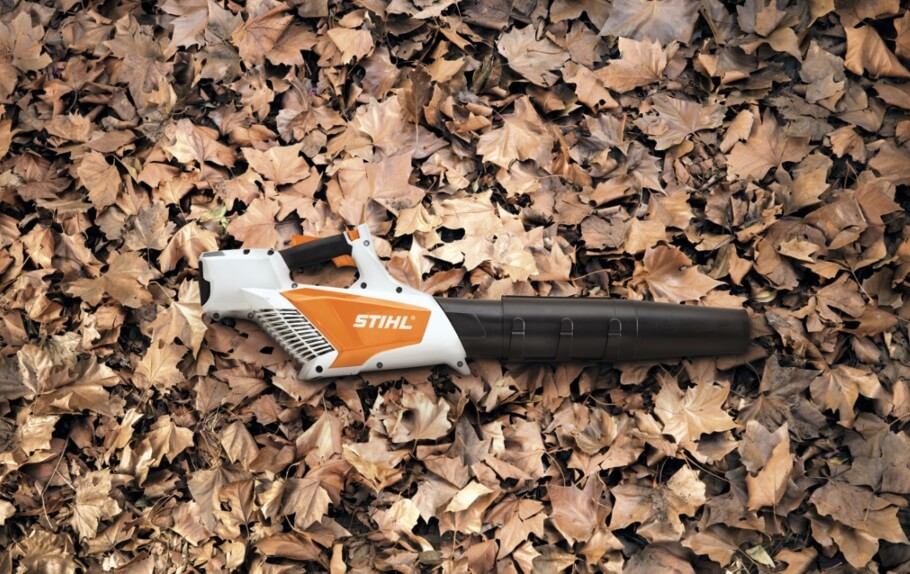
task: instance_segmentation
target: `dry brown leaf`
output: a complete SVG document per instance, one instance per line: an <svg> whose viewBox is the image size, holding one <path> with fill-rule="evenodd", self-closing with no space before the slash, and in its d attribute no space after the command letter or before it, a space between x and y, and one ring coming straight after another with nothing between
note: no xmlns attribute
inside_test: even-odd
<svg viewBox="0 0 910 574"><path fill-rule="evenodd" d="M152 297L146 288L150 281L158 276L157 272L149 266L141 256L134 252L125 252L120 254L114 254L106 271L102 273L100 277L91 279L84 278L76 280L69 286L68 293L81 298L91 305L98 305L105 293L127 307L137 308L151 301Z"/></svg>
<svg viewBox="0 0 910 574"><path fill-rule="evenodd" d="M504 118L503 126L483 134L477 142L477 152L487 161L507 169L516 160L532 160L540 166L548 165L552 158L553 136L546 131L539 116L528 98L524 97L515 102L515 112Z"/></svg>
<svg viewBox="0 0 910 574"><path fill-rule="evenodd" d="M233 150L218 141L218 134L210 128L195 125L188 119L184 118L169 126L165 131L169 142L161 147L170 154L178 161L186 165L197 163L203 171L205 162L209 162L226 167L233 167L235 160L235 154Z"/></svg>
<svg viewBox="0 0 910 574"><path fill-rule="evenodd" d="M264 9L265 3L260 8L260 14L253 15L232 33L231 40L237 47L241 57L246 64L251 66L263 63L265 55L270 52L292 20L292 16L285 13L289 8L285 3L275 2L270 9Z"/></svg>
<svg viewBox="0 0 910 574"><path fill-rule="evenodd" d="M680 445L688 445L697 440L704 434L720 432L736 428L736 424L723 408L729 392L728 387L705 383L683 390L679 388L675 380L665 377L661 390L656 397L654 411L664 424L663 432L673 436Z"/></svg>
<svg viewBox="0 0 910 574"><path fill-rule="evenodd" d="M785 422L774 434L770 436L771 440L776 442L769 454L762 462L761 469L754 476L750 474L745 477L749 498L747 507L752 511L767 506L773 506L779 503L787 488L794 462L794 456L790 451L790 443L788 426Z"/></svg>
<svg viewBox="0 0 910 574"><path fill-rule="evenodd" d="M133 226L124 233L125 244L128 249L135 251L142 249L163 250L167 244L168 237L172 235L175 226L168 218L168 210L164 203L156 200L152 203L143 207L135 218Z"/></svg>
<svg viewBox="0 0 910 574"><path fill-rule="evenodd" d="M637 263L633 283L645 283L655 301L677 303L688 301L697 301L705 296L708 292L723 284L699 272L683 252L673 247L659 246L647 249L641 265Z"/></svg>
<svg viewBox="0 0 910 574"><path fill-rule="evenodd" d="M50 56L42 53L42 45L41 40L44 35L44 29L40 24L33 27L30 15L27 11L21 11L14 18L0 23L0 69L0 99L5 100L15 90L17 83L18 70L24 72L37 71L46 67L52 62Z"/></svg>
<svg viewBox="0 0 910 574"><path fill-rule="evenodd" d="M832 481L813 492L810 501L822 516L829 516L838 523L831 535L851 565L857 568L863 568L878 550L880 538L897 544L907 544L908 540L900 524L897 516L898 508L882 498L863 488L836 481Z"/></svg>
<svg viewBox="0 0 910 574"><path fill-rule="evenodd" d="M309 166L301 154L303 143L289 146L274 146L263 152L252 148L243 148L242 153L252 169L268 180L278 185L293 184L310 176Z"/></svg>
<svg viewBox="0 0 910 574"><path fill-rule="evenodd" d="M246 247L265 248L272 248L279 244L281 238L276 229L275 218L280 207L278 203L264 197L260 197L253 200L244 213L232 220L227 230Z"/></svg>
<svg viewBox="0 0 910 574"><path fill-rule="evenodd" d="M688 136L696 133L697 131L719 127L722 123L724 112L722 107L718 105L703 106L700 104L659 94L653 97L653 109L659 112L657 116L646 115L634 122L644 133L652 137L656 143L656 150L663 150L683 142Z"/></svg>
<svg viewBox="0 0 910 574"><path fill-rule="evenodd" d="M910 78L910 72L888 48L874 27L867 25L855 27L846 24L845 29L847 37L847 52L844 59L846 68L859 76L868 71L872 77L877 78L883 76L905 78Z"/></svg>
<svg viewBox="0 0 910 574"><path fill-rule="evenodd" d="M95 537L100 521L110 519L121 512L121 507L110 495L112 487L111 473L108 469L89 473L75 481L74 486L76 493L73 508L72 526L82 540Z"/></svg>
<svg viewBox="0 0 910 574"><path fill-rule="evenodd" d="M331 499L319 479L307 478L291 478L287 483L280 513L283 517L294 513L294 523L297 528L303 530L322 519L328 511Z"/></svg>
<svg viewBox="0 0 910 574"><path fill-rule="evenodd" d="M776 120L770 111L766 111L761 121L752 125L752 131L746 143L737 143L728 156L730 175L744 179L761 179L770 169L779 167L786 162L796 162L802 160L809 152L809 138L793 137L784 134Z"/></svg>
<svg viewBox="0 0 910 574"><path fill-rule="evenodd" d="M186 352L184 347L172 344L164 340L159 340L151 345L136 368L136 384L142 388L148 389L153 387L162 393L166 393L175 385L185 380L183 373L178 368L178 362L182 359Z"/></svg>
<svg viewBox="0 0 910 574"><path fill-rule="evenodd" d="M374 491L378 492L400 480L403 475L403 469L396 468L407 455L407 451L402 450L394 451L389 449L389 442L384 439L374 439L369 442L344 445L343 456L357 471L363 479Z"/></svg>
<svg viewBox="0 0 910 574"><path fill-rule="evenodd" d="M578 542L586 542L591 539L595 529L604 522L611 508L604 486L597 476L590 476L587 481L584 490L571 485L564 487L553 485L548 486L548 494L553 510L548 519L570 544Z"/></svg>
<svg viewBox="0 0 910 574"><path fill-rule="evenodd" d="M617 0L613 5L608 19L600 31L600 35L608 35L631 38L637 40L655 40L666 46L675 40L685 44L690 41L698 14L697 3L686 0Z"/></svg>
<svg viewBox="0 0 910 574"><path fill-rule="evenodd" d="M423 393L413 389L407 389L401 397L401 404L402 410L395 421L386 421L386 427L390 438L393 443L399 443L427 439L438 439L446 435L452 427L447 417L451 406L441 397L434 402Z"/></svg>
<svg viewBox="0 0 910 574"><path fill-rule="evenodd" d="M374 48L373 38L368 30L353 30L341 27L336 27L328 31L327 35L342 53L342 63L348 63L354 60L359 60L364 58L370 54Z"/></svg>
<svg viewBox="0 0 910 574"><path fill-rule="evenodd" d="M609 61L607 65L596 73L606 87L621 93L627 92L633 89L661 81L669 59L675 55L677 48L676 42L670 43L666 48L662 48L660 42L645 40L640 42L626 37L620 37L617 44L622 58Z"/></svg>
<svg viewBox="0 0 910 574"><path fill-rule="evenodd" d="M706 485L700 481L696 472L683 465L667 482L654 488L624 483L612 488L611 493L616 498L609 527L613 531L638 523L637 534L652 542L670 542L680 540L684 530L681 515L693 516L706 501L705 495Z"/></svg>
<svg viewBox="0 0 910 574"><path fill-rule="evenodd" d="M855 419L854 405L860 395L873 399L883 397L886 392L882 387L876 374L863 369L842 365L838 365L831 369L826 369L812 381L810 388L813 400L822 408L830 410L837 410L840 418L840 424L850 427Z"/></svg>
<svg viewBox="0 0 910 574"><path fill-rule="evenodd" d="M116 167L108 163L103 155L92 150L84 157L77 170L80 179L88 191L89 198L96 209L101 210L115 203L122 188L121 176Z"/></svg>
<svg viewBox="0 0 910 574"><path fill-rule="evenodd" d="M557 77L552 71L561 67L569 58L568 52L545 37L540 39L536 38L536 26L528 26L520 29L516 26L510 31L502 35L497 43L497 49L507 60L510 67L526 79L539 86L549 86L556 82Z"/></svg>

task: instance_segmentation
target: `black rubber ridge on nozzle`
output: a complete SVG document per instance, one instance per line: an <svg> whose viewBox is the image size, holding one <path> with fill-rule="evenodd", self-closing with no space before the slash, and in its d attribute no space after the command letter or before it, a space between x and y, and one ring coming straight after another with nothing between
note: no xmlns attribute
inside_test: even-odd
<svg viewBox="0 0 910 574"><path fill-rule="evenodd" d="M750 324L746 310L593 298L504 297L501 301L436 298L462 342L468 357L478 359L486 358L517 362L528 361L650 361L702 356L740 355L746 351L750 342Z"/></svg>

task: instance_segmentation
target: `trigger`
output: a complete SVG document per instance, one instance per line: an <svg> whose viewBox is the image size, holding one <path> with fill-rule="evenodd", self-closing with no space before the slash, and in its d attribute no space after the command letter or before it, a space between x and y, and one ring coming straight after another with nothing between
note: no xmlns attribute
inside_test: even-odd
<svg viewBox="0 0 910 574"><path fill-rule="evenodd" d="M332 261L336 267L356 267L356 264L353 258L349 255L342 255L333 258ZM321 238L318 237L298 234L297 234L291 236L291 245L295 246L307 243ZM352 239L356 239L350 236L351 232L348 232L348 237Z"/></svg>

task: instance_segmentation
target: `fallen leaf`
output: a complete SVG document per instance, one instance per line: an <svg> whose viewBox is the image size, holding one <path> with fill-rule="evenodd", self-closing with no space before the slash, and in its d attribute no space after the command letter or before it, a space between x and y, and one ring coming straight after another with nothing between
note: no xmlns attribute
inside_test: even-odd
<svg viewBox="0 0 910 574"><path fill-rule="evenodd" d="M617 0L613 5L609 16L599 34L630 38L637 40L655 40L666 46L675 40L685 44L690 41L698 15L696 3L685 0Z"/></svg>
<svg viewBox="0 0 910 574"><path fill-rule="evenodd" d="M73 508L72 526L83 540L95 537L100 521L112 518L121 512L121 507L110 495L112 488L111 474L109 470L102 470L89 473L75 481L74 486L76 493Z"/></svg>
<svg viewBox="0 0 910 574"><path fill-rule="evenodd" d="M745 477L749 497L748 508L753 511L766 506L773 506L780 502L786 490L794 462L794 457L791 453L788 427L784 423L774 434L780 437L759 471L754 476L750 474Z"/></svg>
<svg viewBox="0 0 910 574"><path fill-rule="evenodd" d="M428 439L438 439L446 435L452 427L447 417L450 409L449 404L441 398L434 402L420 391L409 389L402 395L401 402L402 410L396 421L387 421L387 429L392 443L400 443ZM393 426L388 429L390 422Z"/></svg>
<svg viewBox="0 0 910 574"><path fill-rule="evenodd" d="M262 64L266 55L275 45L291 21L293 16L284 13L290 8L282 3L276 2L271 9L263 10L259 15L253 15L232 33L231 40L237 47L241 57L247 65L253 65Z"/></svg>
<svg viewBox="0 0 910 574"><path fill-rule="evenodd" d="M497 43L498 52L505 56L511 68L533 83L540 86L550 86L556 81L557 77L552 71L562 66L569 58L569 54L565 50L546 38L536 39L536 26L527 26L523 28L515 27L510 31L502 35Z"/></svg>
<svg viewBox="0 0 910 574"><path fill-rule="evenodd" d="M674 247L658 246L646 250L642 264L637 264L633 282L646 284L655 301L675 303L686 301L696 301L705 296L708 292L723 284L699 272L684 253Z"/></svg>
<svg viewBox="0 0 910 574"><path fill-rule="evenodd" d="M847 50L844 60L846 68L859 76L868 71L872 77L879 77L884 76L906 78L910 78L910 72L888 48L874 27L866 25L855 27L846 24L844 28L847 36Z"/></svg>
<svg viewBox="0 0 910 574"><path fill-rule="evenodd" d="M331 500L319 479L305 478L288 479L280 514L284 516L295 514L294 523L297 528L303 530L322 519L328 511Z"/></svg>
<svg viewBox="0 0 910 574"><path fill-rule="evenodd" d="M252 169L267 179L279 185L292 184L310 176L308 164L301 154L303 143L290 146L274 146L263 152L252 148L243 148L242 153Z"/></svg>
<svg viewBox="0 0 910 574"><path fill-rule="evenodd" d="M539 165L546 165L551 161L554 138L542 126L541 120L527 97L515 101L515 112L504 118L503 127L484 133L479 139L477 145L477 152L483 156L485 161L507 168L516 160L533 160Z"/></svg>
<svg viewBox="0 0 910 574"><path fill-rule="evenodd" d="M671 43L666 48L662 48L660 42L645 40L640 42L626 37L620 37L617 44L622 58L612 60L603 68L598 71L598 76L606 87L621 93L627 92L636 88L659 82L663 79L663 75L669 59L676 53L677 47L675 43Z"/></svg>
<svg viewBox="0 0 910 574"><path fill-rule="evenodd" d="M77 172L83 184L89 191L89 198L96 209L100 210L115 203L122 188L120 174L116 167L108 163L103 155L92 150L85 157L79 165Z"/></svg>
<svg viewBox="0 0 910 574"><path fill-rule="evenodd" d="M359 60L367 56L373 51L374 47L372 36L368 30L352 30L347 28L337 27L326 32L329 37L342 53L342 63L348 63L354 60Z"/></svg>
<svg viewBox="0 0 910 574"><path fill-rule="evenodd" d="M584 490L571 485L563 487L554 485L548 486L548 494L553 510L549 517L550 521L569 543L573 545L577 542L585 542L589 540L598 526L603 523L610 511L611 507L602 482L595 476L590 476L587 481Z"/></svg>
<svg viewBox="0 0 910 574"><path fill-rule="evenodd" d="M728 396L729 388L712 384L704 383L689 388L684 391L677 386L676 382L669 378L664 380L662 387L655 400L655 412L664 424L663 432L672 435L680 445L684 445L698 440L701 435L719 432L736 428L736 424L722 407Z"/></svg>
<svg viewBox="0 0 910 574"><path fill-rule="evenodd" d="M146 288L150 280L158 276L157 272L153 269L135 251L112 255L107 271L103 272L100 277L91 279L86 278L78 279L71 284L68 290L70 294L81 298L91 305L98 305L105 293L127 307L137 308L151 301L152 297Z"/></svg>
<svg viewBox="0 0 910 574"><path fill-rule="evenodd" d="M780 167L783 163L801 161L809 152L808 138L786 136L770 111L766 111L761 121L753 124L751 133L746 143L737 143L733 148L728 157L731 175L744 179L760 179L772 168Z"/></svg>
<svg viewBox="0 0 910 574"><path fill-rule="evenodd" d="M638 523L637 534L652 542L667 542L678 541L685 530L680 517L684 515L692 516L705 504L706 485L699 480L696 472L684 466L671 477L667 483L659 485L655 488L624 483L612 488L611 493L616 498L609 527L613 531Z"/></svg>

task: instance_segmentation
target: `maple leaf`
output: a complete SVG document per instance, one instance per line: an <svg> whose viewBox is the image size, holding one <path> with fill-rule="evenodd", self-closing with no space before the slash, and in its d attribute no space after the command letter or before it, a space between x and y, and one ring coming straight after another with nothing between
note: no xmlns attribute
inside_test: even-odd
<svg viewBox="0 0 910 574"><path fill-rule="evenodd" d="M100 277L91 279L83 278L75 281L68 287L67 292L82 299L91 305L98 305L105 293L125 306L133 308L137 308L153 300L146 288L150 280L157 277L158 273L148 265L144 259L136 252L129 251L121 253L113 253L107 269Z"/></svg>
<svg viewBox="0 0 910 574"><path fill-rule="evenodd" d="M706 485L698 479L698 473L684 465L664 484L659 485L655 488L626 483L613 487L610 492L616 498L609 527L613 531L638 523L637 534L652 542L671 542L680 540L684 531L681 515L693 516L705 502Z"/></svg>
<svg viewBox="0 0 910 574"><path fill-rule="evenodd" d="M6 22L0 22L0 100L5 100L15 90L17 83L18 70L25 72L41 70L52 62L50 56L43 54L41 41L45 33L44 28L40 25L32 27L31 18L29 11L23 10L14 18Z"/></svg>
<svg viewBox="0 0 910 574"><path fill-rule="evenodd" d="M563 487L555 485L548 486L547 491L553 510L548 519L571 545L577 542L586 542L590 540L596 528L604 522L611 509L610 503L603 484L598 476L589 476L583 490L572 485Z"/></svg>
<svg viewBox="0 0 910 574"><path fill-rule="evenodd" d="M37 451L50 449L52 436L60 416L52 415L37 415L31 414L23 423L17 427L13 440L13 444L17 448L21 449L27 456Z"/></svg>
<svg viewBox="0 0 910 574"><path fill-rule="evenodd" d="M498 559L504 558L508 555L523 542L529 539L530 533L542 538L544 531L544 521L546 517L543 511L544 506L541 502L529 499L520 499L509 497L491 510L486 518L487 522L501 525L498 534L499 546Z"/></svg>
<svg viewBox="0 0 910 574"><path fill-rule="evenodd" d="M194 546L198 546L202 542L212 536L213 533L203 525L199 518L199 504L195 501L190 501L187 503L181 504L176 507L172 514L173 524L170 528Z"/></svg>
<svg viewBox="0 0 910 574"><path fill-rule="evenodd" d="M389 451L389 443L386 439L378 438L366 443L357 443L343 446L343 457L355 468L366 483L377 493L401 479L403 475L403 470L396 467L409 453L405 450Z"/></svg>
<svg viewBox="0 0 910 574"><path fill-rule="evenodd" d="M426 439L438 439L448 434L452 426L447 417L450 407L444 399L440 398L434 402L424 393L409 387L401 396L401 405L403 409L396 420L386 420L386 426L389 436L393 443L400 443Z"/></svg>
<svg viewBox="0 0 910 574"><path fill-rule="evenodd" d="M511 68L533 83L540 86L552 86L558 77L550 71L560 68L569 58L568 52L546 38L536 40L536 26L527 26L523 28L515 27L510 31L500 36L497 46L499 53L505 56Z"/></svg>
<svg viewBox="0 0 910 574"><path fill-rule="evenodd" d="M675 41L663 49L658 41L639 41L621 36L618 40L618 47L621 55L620 59L610 60L606 66L598 71L597 75L606 87L621 93L627 92L635 88L644 86L654 83L660 82L669 59L677 52L677 45Z"/></svg>
<svg viewBox="0 0 910 574"><path fill-rule="evenodd" d="M630 38L637 40L655 40L666 46L675 40L685 44L690 41L698 15L698 3L687 0L615 0L608 18L601 29L599 35L607 35Z"/></svg>
<svg viewBox="0 0 910 574"><path fill-rule="evenodd" d="M349 63L353 60L359 60L367 56L373 51L374 47L372 36L368 30L359 29L355 30L342 27L338 27L328 30L327 35L343 54L341 59L343 64Z"/></svg>
<svg viewBox="0 0 910 574"><path fill-rule="evenodd" d="M888 76L893 77L910 78L910 72L888 48L874 27L867 25L856 27L845 25L844 29L847 36L847 50L844 60L846 68L856 74L861 75L867 71L874 77Z"/></svg>
<svg viewBox="0 0 910 574"><path fill-rule="evenodd" d="M173 271L180 260L185 260L188 266L192 268L198 268L200 256L205 252L218 250L218 236L213 232L200 226L197 222L189 222L171 236L158 258L159 267L164 272Z"/></svg>
<svg viewBox="0 0 910 574"><path fill-rule="evenodd" d="M292 146L273 146L264 152L251 148L243 148L242 153L252 169L267 179L279 185L292 184L310 176L309 166L300 153L304 144L300 143Z"/></svg>
<svg viewBox="0 0 910 574"><path fill-rule="evenodd" d="M526 96L515 102L515 112L504 118L503 126L482 135L477 142L477 151L485 160L505 168L509 167L515 160L533 160L540 166L548 165L552 158L553 136L543 127L543 123Z"/></svg>
<svg viewBox="0 0 910 574"><path fill-rule="evenodd" d="M232 167L236 159L232 149L218 142L218 135L216 131L206 127L194 125L191 120L184 118L175 123L168 126L165 131L168 142L161 147L180 162L186 164L198 163L200 168L204 168L205 161L226 167Z"/></svg>
<svg viewBox="0 0 910 574"><path fill-rule="evenodd" d="M813 492L809 500L822 516L829 516L838 523L830 534L850 564L857 568L864 568L878 550L880 539L899 544L907 544L908 540L897 517L898 507L893 506L887 499L876 496L867 489L837 481L832 481Z"/></svg>
<svg viewBox="0 0 910 574"><path fill-rule="evenodd" d="M165 310L159 313L151 324L153 340L163 341L167 346L177 338L193 351L193 357L197 356L208 327L203 323L203 312L200 302L199 282L186 279L179 285L177 300L172 300Z"/></svg>
<svg viewBox="0 0 910 574"><path fill-rule="evenodd" d="M780 502L786 490L794 462L794 457L790 450L789 430L786 422L772 434L761 427L765 432L762 438L767 438L768 442L759 447L771 450L761 461L761 469L754 475L750 474L745 477L749 497L748 508L753 511L766 506L773 506ZM759 425L752 420L749 425Z"/></svg>
<svg viewBox="0 0 910 574"><path fill-rule="evenodd" d="M708 434L736 428L736 423L722 408L729 392L729 386L720 386L708 383L702 383L682 391L674 380L668 377L663 380L662 387L655 400L655 412L664 424L663 432L674 436L678 444L685 445L697 440L702 434Z"/></svg>
<svg viewBox="0 0 910 574"><path fill-rule="evenodd" d="M619 106L604 85L603 81L591 69L569 61L565 67L563 74L564 81L575 84L579 100L593 109L611 109Z"/></svg>
<svg viewBox="0 0 910 574"><path fill-rule="evenodd" d="M476 481L471 481L456 493L444 509L444 513L440 517L440 531L444 533L450 531L455 531L467 534L479 534L483 527L482 518L486 510L500 493Z"/></svg>
<svg viewBox="0 0 910 574"><path fill-rule="evenodd" d="M678 303L685 301L697 301L722 283L699 272L683 252L673 247L660 246L646 249L642 264L637 263L633 280L633 284L645 282L655 301Z"/></svg>
<svg viewBox="0 0 910 574"><path fill-rule="evenodd" d="M896 51L897 55L906 59L910 59L910 12L904 12L903 16L894 20L896 32Z"/></svg>
<svg viewBox="0 0 910 574"><path fill-rule="evenodd" d="M116 167L107 163L104 155L91 150L84 158L76 170L83 184L89 191L89 197L93 205L99 210L114 204L122 187L121 176Z"/></svg>
<svg viewBox="0 0 910 574"><path fill-rule="evenodd" d="M266 54L272 50L292 19L291 15L284 14L289 8L285 3L276 2L268 9L259 14L253 15L231 34L231 40L237 48L242 59L246 64L252 66L263 63ZM263 9L267 6L263 4Z"/></svg>
<svg viewBox="0 0 910 574"><path fill-rule="evenodd" d="M700 130L716 128L720 126L723 120L724 110L720 105L703 106L697 103L672 98L661 93L652 97L654 108L658 113L658 117L646 115L634 122L643 132L651 136L656 143L656 150L662 150L681 143L690 135Z"/></svg>
<svg viewBox="0 0 910 574"><path fill-rule="evenodd" d="M221 443L231 462L242 462L246 467L256 457L259 451L255 441L244 424L240 421L235 421L222 430L220 439Z"/></svg>
<svg viewBox="0 0 910 574"><path fill-rule="evenodd" d="M168 210L163 201L157 200L142 208L133 220L133 226L124 233L125 244L128 249L136 251L143 249L150 249L161 250L167 245L168 237L172 235L175 223L168 221Z"/></svg>
<svg viewBox="0 0 910 574"><path fill-rule="evenodd" d="M753 124L752 131L746 143L737 143L728 156L730 174L743 179L760 179L772 168L780 167L784 162L796 162L801 160L809 153L808 137L792 137L783 133L773 115L770 111L766 111L761 121Z"/></svg>
<svg viewBox="0 0 910 574"><path fill-rule="evenodd" d="M137 386L147 389L153 387L164 393L170 390L174 385L185 380L183 373L179 370L177 365L186 353L186 349L180 346L174 345L167 341L161 340L157 344L153 342L137 366L135 373Z"/></svg>
<svg viewBox="0 0 910 574"><path fill-rule="evenodd" d="M840 424L849 428L855 419L854 406L860 394L869 398L878 398L884 396L886 392L882 387L876 374L864 369L842 365L837 365L830 369L826 369L811 382L810 389L813 401L824 409L839 411Z"/></svg>
<svg viewBox="0 0 910 574"><path fill-rule="evenodd" d="M112 484L111 474L109 470L92 471L74 482L76 493L73 508L72 525L82 540L95 537L100 521L114 517L121 512L120 506L110 495Z"/></svg>
<svg viewBox="0 0 910 574"><path fill-rule="evenodd" d="M170 43L165 50L165 54L174 54L178 49L205 44L204 34L208 20L210 0L165 0L160 6L161 10L169 14L177 16L172 22L173 31Z"/></svg>
<svg viewBox="0 0 910 574"><path fill-rule="evenodd" d="M233 219L227 229L234 237L242 242L243 246L262 248L275 247L280 242L281 238L277 231L275 218L280 208L277 202L264 197L258 197L251 203L243 214Z"/></svg>

